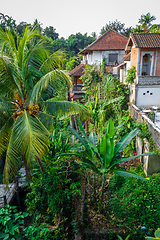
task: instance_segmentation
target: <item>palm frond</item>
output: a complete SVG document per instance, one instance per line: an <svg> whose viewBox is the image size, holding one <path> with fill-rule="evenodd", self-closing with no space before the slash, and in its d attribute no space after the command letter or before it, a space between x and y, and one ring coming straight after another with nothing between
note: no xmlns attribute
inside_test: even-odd
<svg viewBox="0 0 160 240"><path fill-rule="evenodd" d="M53 125L55 122L55 117L54 116L43 112L39 112L37 115L37 117L48 130L48 132L51 128L52 130Z"/></svg>
<svg viewBox="0 0 160 240"><path fill-rule="evenodd" d="M61 50L59 50L57 51L52 54L45 60L41 66L40 71L47 72L45 71L49 72L54 69L59 68L61 67L61 63L62 59L66 57L66 53L63 51Z"/></svg>
<svg viewBox="0 0 160 240"><path fill-rule="evenodd" d="M40 37L40 36L39 32L35 29L31 29L28 27L26 27L25 30L24 34L22 38L19 43L17 54L18 66L22 69L23 62L24 60L23 58L25 50L27 43L35 37L37 36Z"/></svg>
<svg viewBox="0 0 160 240"><path fill-rule="evenodd" d="M16 175L17 168L14 169L19 157L22 156L28 166L31 164L32 160L43 157L45 152L47 149L48 143L49 133L42 123L41 123L37 117L31 116L28 112L24 110L24 112L18 117L13 125L12 132L9 142L7 152L5 170L6 182L10 169L14 175L15 173Z"/></svg>
<svg viewBox="0 0 160 240"><path fill-rule="evenodd" d="M0 56L0 93L2 94L7 92L16 87L11 71L11 70L8 65L8 64L10 60L9 58L4 56Z"/></svg>
<svg viewBox="0 0 160 240"><path fill-rule="evenodd" d="M21 86L22 86L21 74L20 73L19 69L16 64L10 57L4 55L0 57L0 92L1 94L5 94L9 92L13 92L16 89L18 89L20 95L22 100L23 100L23 95Z"/></svg>
<svg viewBox="0 0 160 240"><path fill-rule="evenodd" d="M6 28L6 32L5 30L4 32L2 28L0 28L0 42L1 50L2 54L7 48L8 53L12 55L12 57L15 57L15 53L14 55L16 48L14 38L10 31L9 32Z"/></svg>
<svg viewBox="0 0 160 240"><path fill-rule="evenodd" d="M45 41L41 40L35 46L33 45L27 52L23 53L22 70L22 75L23 79L27 79L28 74L30 74L30 73L34 76L38 76L39 78L43 76L44 75L40 70L41 65L44 63L49 56L49 52L48 51L44 46L44 42ZM46 72L45 73L46 75Z"/></svg>
<svg viewBox="0 0 160 240"><path fill-rule="evenodd" d="M53 114L55 116L60 117L58 118L63 119L69 116L78 114L82 120L87 120L93 122L92 113L87 108L82 105L78 103L65 101L46 101L48 102L44 102L43 105L49 113Z"/></svg>
<svg viewBox="0 0 160 240"><path fill-rule="evenodd" d="M70 77L61 70L53 70L42 77L35 85L32 91L32 93L30 99L30 105L34 104L32 103L34 102L38 102L39 99L41 95L42 91L44 91L48 89L49 88L57 91L64 88L64 84L65 85L69 87L71 84L71 82Z"/></svg>
<svg viewBox="0 0 160 240"><path fill-rule="evenodd" d="M8 143L10 137L12 126L14 122L15 121L11 118L9 118L9 119L3 126L0 131L0 156L1 156L5 149L6 151Z"/></svg>

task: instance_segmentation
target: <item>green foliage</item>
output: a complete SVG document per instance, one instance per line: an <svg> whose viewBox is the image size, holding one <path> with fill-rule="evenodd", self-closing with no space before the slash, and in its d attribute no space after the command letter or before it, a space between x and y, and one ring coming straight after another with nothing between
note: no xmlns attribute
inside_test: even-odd
<svg viewBox="0 0 160 240"><path fill-rule="evenodd" d="M43 34L44 32L44 36L45 35L53 40L57 39L59 34L55 32L56 29L52 26L47 27L45 28Z"/></svg>
<svg viewBox="0 0 160 240"><path fill-rule="evenodd" d="M49 231L44 230L43 234L47 235L43 239L58 239L62 237L65 239L73 239L74 233L76 226L74 223L75 219L75 211L73 202L80 197L81 193L80 186L81 188L81 180L78 169L77 164L70 160L64 159L54 162L48 158L46 159L45 170L47 170L43 174L36 170L32 178L32 182L30 185L30 193L27 194L26 203L28 212L32 215L32 219L33 225L31 226L36 228L34 233L31 239L34 239L34 235L35 236L40 238L40 234L42 234L42 230L38 233L37 229L44 228L48 227Z"/></svg>
<svg viewBox="0 0 160 240"><path fill-rule="evenodd" d="M80 54L77 58L77 56L72 57L67 61L66 66L66 70L69 71L73 70L75 67L79 65L82 59L82 57Z"/></svg>
<svg viewBox="0 0 160 240"><path fill-rule="evenodd" d="M145 237L145 239L149 240L150 239L151 240L160 239L160 228L159 228L155 231L154 236L155 234L155 238L153 237Z"/></svg>
<svg viewBox="0 0 160 240"><path fill-rule="evenodd" d="M16 29L16 20L15 20L11 17L7 16L9 15L5 15L2 13L0 13L0 28L1 28L5 31L7 29L11 31L12 33L13 34Z"/></svg>
<svg viewBox="0 0 160 240"><path fill-rule="evenodd" d="M55 117L68 117L81 111L82 115L82 119L87 110L87 119L89 112L87 108L77 103L68 102L66 98L68 94L68 90L71 85L71 80L67 74L61 70L61 59L65 56L64 52L60 51L51 54L46 45L45 40L40 33L40 25L39 25L33 29L26 27L23 37L21 37L17 43L10 31L5 32L0 28L0 50L1 54L0 61L0 117L2 126L0 130L0 156L6 151L6 158L4 170L4 182L8 185L9 174L11 171L15 178L19 167L17 163L18 159L22 159L28 174L34 161L38 161L40 162L48 148L48 140ZM60 96L62 101L55 101L55 97Z"/></svg>
<svg viewBox="0 0 160 240"><path fill-rule="evenodd" d="M151 153L147 153L140 155L127 158L121 158L121 152L127 147L130 142L136 135L139 130L135 129L126 135L115 144L114 142L115 136L115 130L114 125L112 120L110 119L108 123L107 130L106 134L102 136L102 137L98 145L97 138L95 133L90 133L89 137L87 137L80 121L79 122L79 127L80 131L78 133L74 128L69 127L70 131L76 136L80 143L78 149L72 149L75 151L64 155L75 156L81 166L87 169L89 169L96 173L100 176L102 176L102 186L100 192L100 203L102 203L104 190L106 182L106 178L108 174L115 173L122 176L129 177L135 177L144 180L146 179L133 172L122 169L117 168L117 165L123 162L126 162L141 156L153 154Z"/></svg>
<svg viewBox="0 0 160 240"><path fill-rule="evenodd" d="M148 127L146 123L142 122L138 122L136 125L139 130L139 134L138 135L141 139L143 142L145 137L149 142L149 140L150 138L152 133L148 130Z"/></svg>
<svg viewBox="0 0 160 240"><path fill-rule="evenodd" d="M152 15L148 12L145 16L145 14L142 14L140 19L138 21L138 25L136 25L136 27L132 29L132 32L138 33L145 32L150 28L152 21L156 20L156 17L154 16L150 16ZM153 31L154 33L154 29L153 27ZM151 31L152 33L152 30Z"/></svg>
<svg viewBox="0 0 160 240"><path fill-rule="evenodd" d="M117 235L117 236L119 240L123 240L123 239L121 236ZM128 235L124 240L128 240L130 237L130 235Z"/></svg>
<svg viewBox="0 0 160 240"><path fill-rule="evenodd" d="M88 37L86 32L84 35L79 32L80 33L73 34L68 37L67 42L67 46L68 52L73 54L72 56L78 53L79 51L80 53L80 49L82 49L90 44L94 41L94 38L89 36Z"/></svg>
<svg viewBox="0 0 160 240"><path fill-rule="evenodd" d="M92 43L94 40L94 38L90 36L87 36L87 34L76 33L75 35L73 34L68 37L68 39L60 38L60 39L58 38L53 41L53 45L52 45L55 51L60 50L58 49L63 49L67 50L68 53L70 57L72 57L79 52L80 52L80 50Z"/></svg>
<svg viewBox="0 0 160 240"><path fill-rule="evenodd" d="M127 72L126 82L128 83L132 83L130 84L134 83L134 79L136 78L136 70L135 66L132 66L132 68L128 69Z"/></svg>
<svg viewBox="0 0 160 240"><path fill-rule="evenodd" d="M50 136L49 147L50 150L48 156L52 157L51 158L55 157L55 155L62 153L64 153L68 151L71 147L71 138L69 130L68 131L69 120L65 120L61 121L55 120L54 124L53 125L53 132Z"/></svg>
<svg viewBox="0 0 160 240"><path fill-rule="evenodd" d="M107 202L109 213L112 215L114 215L115 221L119 222L120 220L122 226L127 228L130 233L135 234L135 240L137 235L142 233L141 227L144 226L146 227L146 231L152 232L152 229L157 229L160 219L160 207L159 203L160 199L160 174L156 174L158 175L151 176L149 181L141 181L135 178L125 178L125 179L120 176L115 175L110 178L110 186L109 184L110 193L109 193L111 197L108 203ZM135 169L136 172L141 175L143 172L139 166L139 170ZM134 171L133 167L131 171ZM141 237L137 237L139 239Z"/></svg>
<svg viewBox="0 0 160 240"><path fill-rule="evenodd" d="M150 12L149 11L146 15L144 14L141 15L141 17L138 22L140 25L142 30L143 29L145 31L151 26L151 22L157 19L156 18L155 16L151 16Z"/></svg>
<svg viewBox="0 0 160 240"><path fill-rule="evenodd" d="M153 24L149 31L149 33L160 33L160 29L157 24Z"/></svg>
<svg viewBox="0 0 160 240"><path fill-rule="evenodd" d="M23 233L24 229L24 218L28 216L28 213L24 212L17 212L17 211L16 207L12 207L8 205L6 205L5 208L1 208L0 211L0 239L7 240L14 239L19 240L23 239L24 235Z"/></svg>
<svg viewBox="0 0 160 240"><path fill-rule="evenodd" d="M116 20L112 22L110 20L109 23L102 27L100 34L102 35L103 34L107 31L111 29L113 29L118 32L127 36L128 36L131 31L132 28L131 27L129 28L125 28L125 24L123 23L122 23L116 19Z"/></svg>
<svg viewBox="0 0 160 240"><path fill-rule="evenodd" d="M91 90L95 88L97 83L102 80L101 79L98 69L97 71L97 66L93 64L94 65L91 65L87 64L85 70L84 69L84 73L81 77L81 81L82 80L84 87L84 91L85 89L89 90L87 89L91 88L89 92L88 92L89 94Z"/></svg>

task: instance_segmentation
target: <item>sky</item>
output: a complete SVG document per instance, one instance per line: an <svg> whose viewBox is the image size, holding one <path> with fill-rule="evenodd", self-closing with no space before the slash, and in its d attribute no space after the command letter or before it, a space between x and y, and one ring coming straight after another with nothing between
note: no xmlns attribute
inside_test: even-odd
<svg viewBox="0 0 160 240"><path fill-rule="evenodd" d="M147 14L148 12L156 17L156 20L152 23L156 24L160 24L160 0L136 0L132 1L122 0L42 0L9 0L3 1L1 0L0 7L0 12L11 17L15 20L17 24L23 21L32 24L36 18L41 23L43 28L53 26L56 30L60 37L68 38L71 34L75 34L79 32L83 34L87 32L88 36L94 31L98 36L100 33L100 31L105 24L116 20L116 19L122 23L125 23L125 28L130 27L130 26L134 27L138 24L138 20L142 14Z"/></svg>

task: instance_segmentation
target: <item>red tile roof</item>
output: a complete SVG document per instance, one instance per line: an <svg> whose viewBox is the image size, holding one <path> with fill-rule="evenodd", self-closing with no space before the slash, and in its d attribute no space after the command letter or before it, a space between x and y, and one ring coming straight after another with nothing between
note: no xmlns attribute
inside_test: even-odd
<svg viewBox="0 0 160 240"><path fill-rule="evenodd" d="M89 51L99 51L116 50L124 50L127 43L128 38L124 36L116 31L112 29L111 29L102 35L92 43L81 51L79 54L82 54Z"/></svg>
<svg viewBox="0 0 160 240"><path fill-rule="evenodd" d="M127 54L121 59L124 61L130 61L131 56L131 52Z"/></svg>
<svg viewBox="0 0 160 240"><path fill-rule="evenodd" d="M86 65L84 64L79 64L79 65L67 74L70 76L82 76L83 75L83 71L84 71Z"/></svg>
<svg viewBox="0 0 160 240"><path fill-rule="evenodd" d="M135 47L140 48L155 48L160 47L160 33L132 33L131 32L130 37L132 40L135 46Z"/></svg>

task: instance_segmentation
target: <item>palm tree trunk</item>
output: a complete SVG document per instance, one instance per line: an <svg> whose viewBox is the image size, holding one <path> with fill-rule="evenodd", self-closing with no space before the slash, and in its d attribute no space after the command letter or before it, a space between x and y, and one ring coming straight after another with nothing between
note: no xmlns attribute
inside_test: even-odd
<svg viewBox="0 0 160 240"><path fill-rule="evenodd" d="M38 163L43 174L45 171L44 167L40 158L37 158Z"/></svg>

